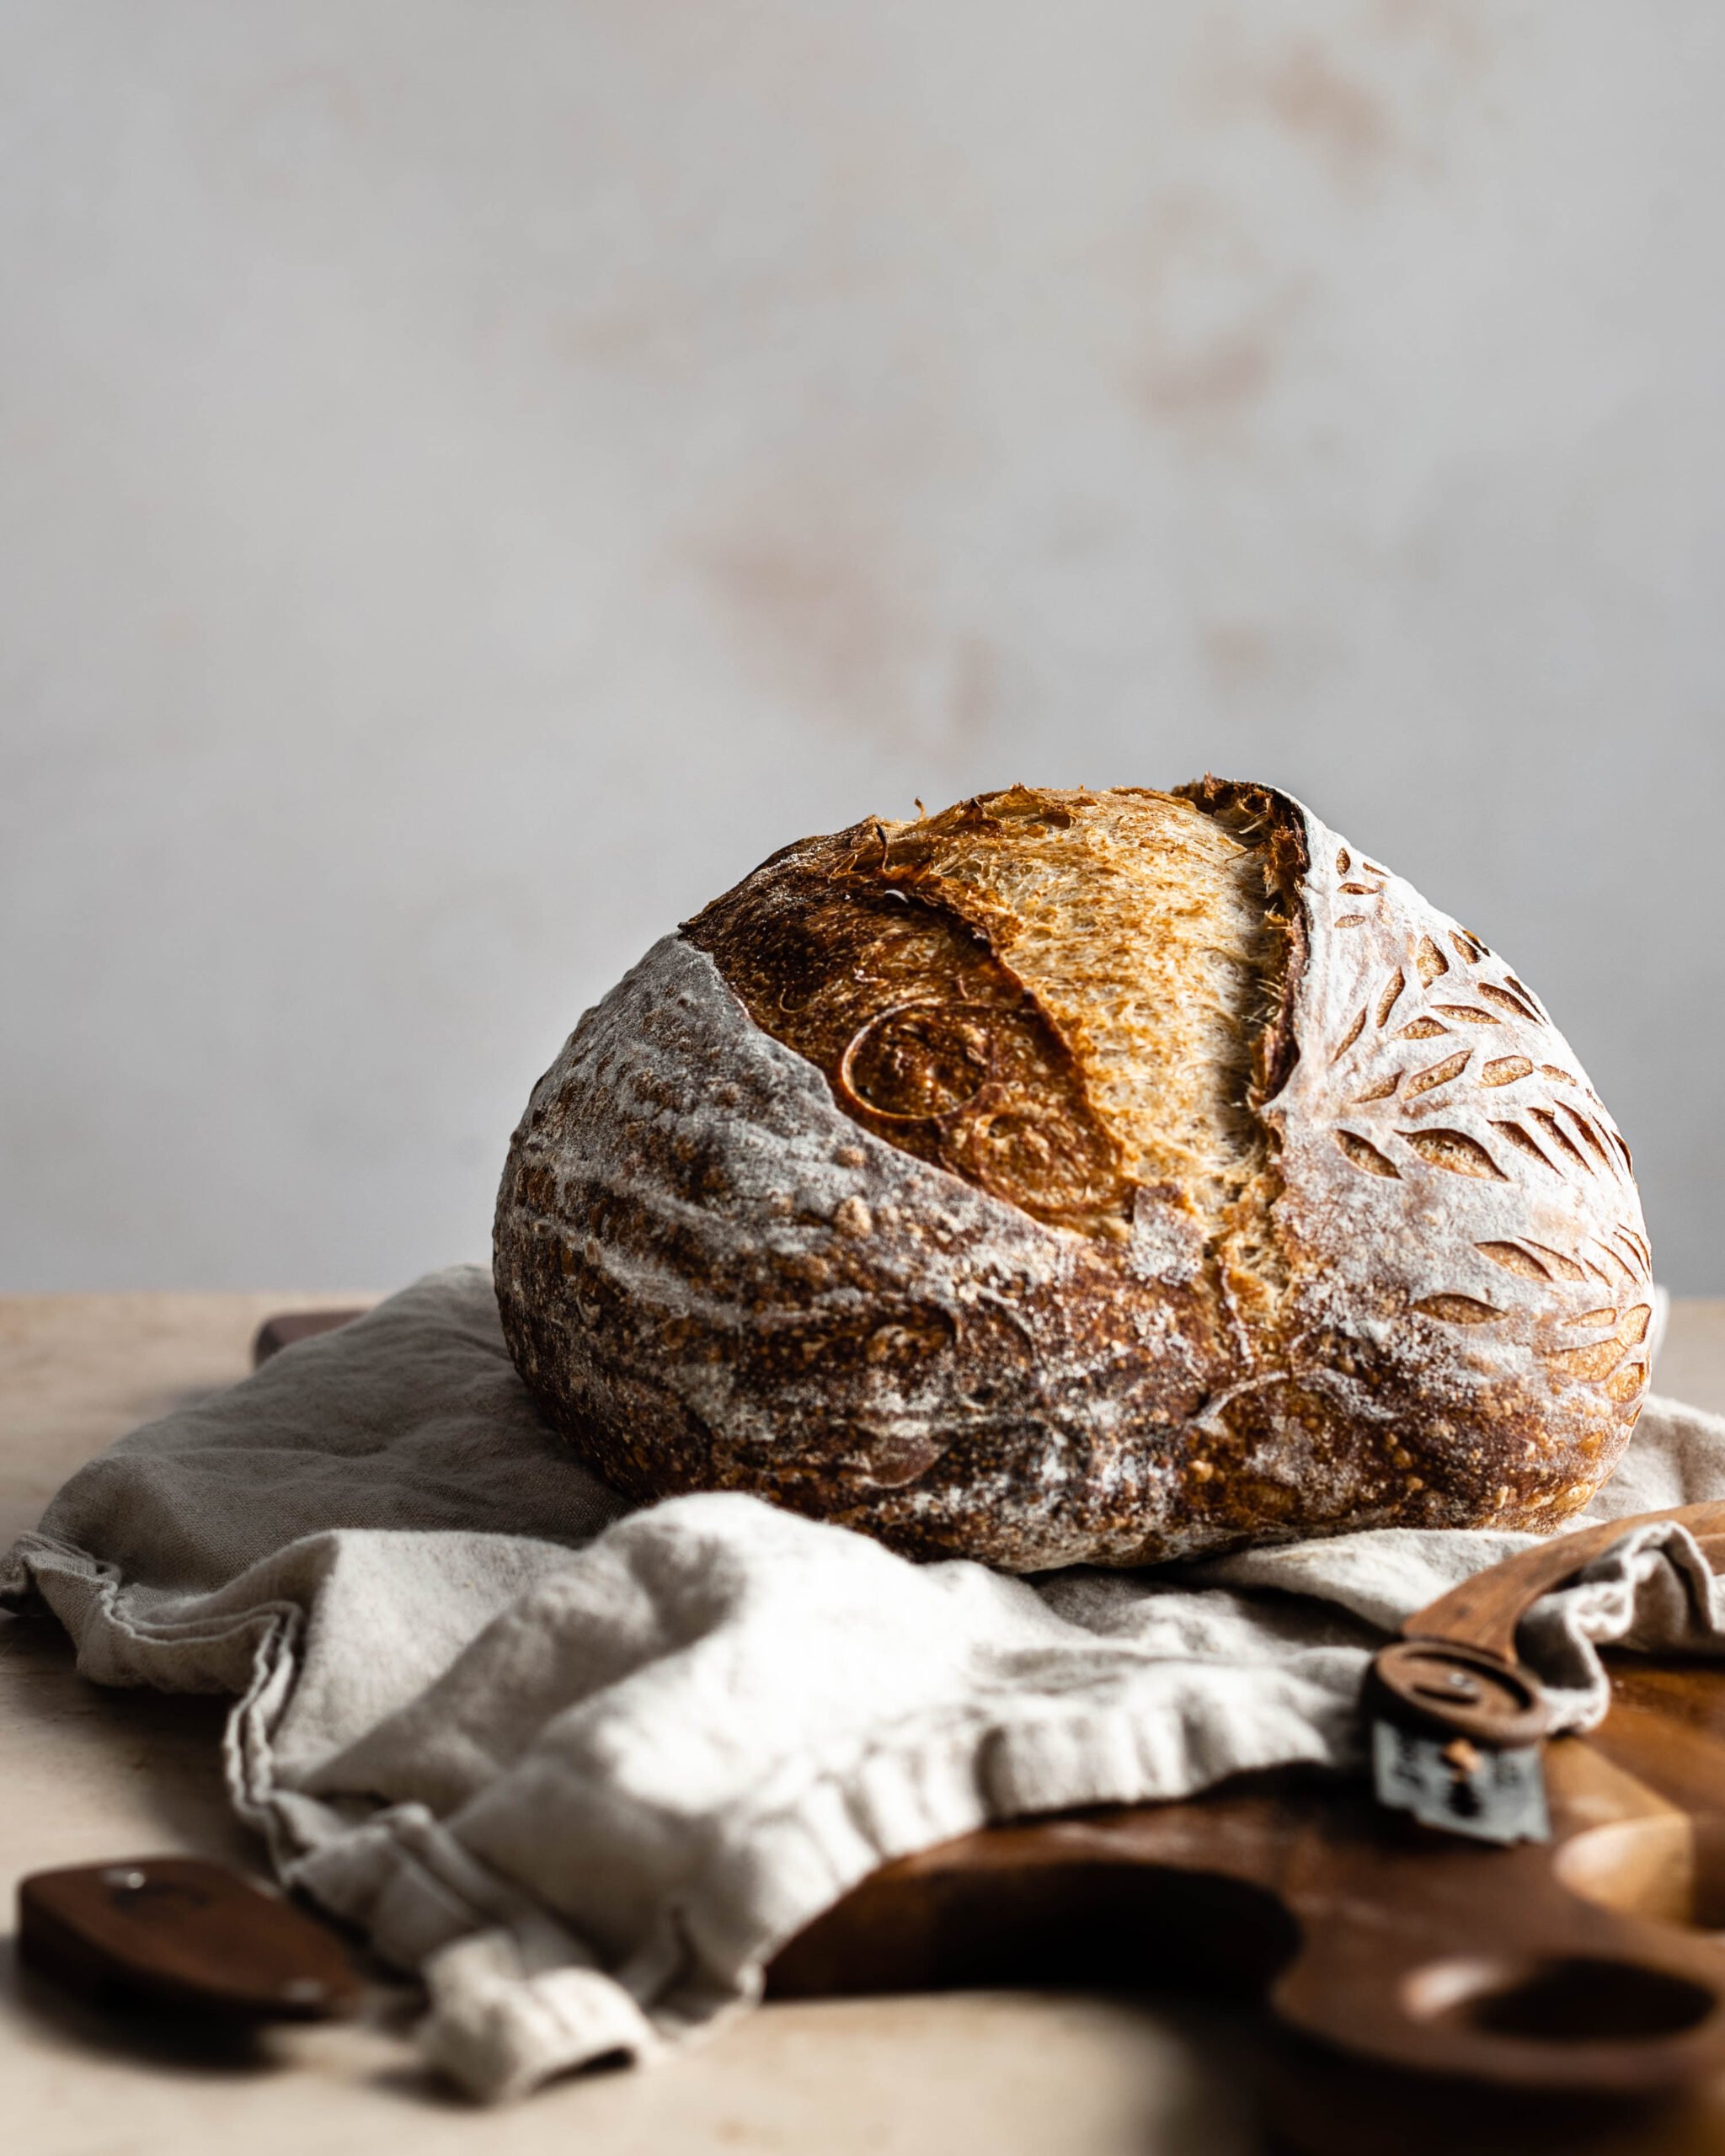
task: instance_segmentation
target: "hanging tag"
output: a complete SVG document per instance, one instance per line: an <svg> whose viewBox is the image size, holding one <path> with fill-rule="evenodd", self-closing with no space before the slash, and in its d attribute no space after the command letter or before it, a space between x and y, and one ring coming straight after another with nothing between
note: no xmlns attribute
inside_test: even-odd
<svg viewBox="0 0 1725 2156"><path fill-rule="evenodd" d="M1379 1720L1372 1730L1374 1775L1378 1800L1390 1808L1407 1810L1428 1827L1503 1844L1521 1840L1547 1841L1552 1837L1538 1746L1492 1748L1417 1732Z"/></svg>

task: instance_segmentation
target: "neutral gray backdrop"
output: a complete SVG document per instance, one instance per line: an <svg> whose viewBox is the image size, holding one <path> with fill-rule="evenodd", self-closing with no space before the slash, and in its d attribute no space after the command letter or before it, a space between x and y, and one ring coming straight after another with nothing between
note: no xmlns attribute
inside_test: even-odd
<svg viewBox="0 0 1725 2156"><path fill-rule="evenodd" d="M1210 768L1279 781L1503 949L1546 996L1637 1150L1660 1272L1679 1290L1725 1290L1719 1081L1725 319L1725 17L1710 0L5 0L0 6L0 874L4 874L0 1287L387 1285L483 1248L502 1151L529 1086L581 1009L655 936L790 836L1004 782L1171 783Z"/></svg>

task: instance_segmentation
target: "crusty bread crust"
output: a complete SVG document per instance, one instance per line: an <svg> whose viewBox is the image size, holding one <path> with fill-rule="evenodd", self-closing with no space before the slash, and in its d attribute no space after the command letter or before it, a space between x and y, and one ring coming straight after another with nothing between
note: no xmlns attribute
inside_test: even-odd
<svg viewBox="0 0 1725 2156"><path fill-rule="evenodd" d="M1021 1572L1077 1561L1127 1566L1256 1542L1381 1525L1551 1526L1582 1505L1616 1463L1645 1388L1650 1259L1626 1148L1538 1001L1484 946L1283 795L1209 780L1183 795L1007 791L909 826L873 823L787 849L649 956L577 1028L517 1129L499 1199L495 1274L505 1331L522 1373L586 1461L637 1499L712 1487L750 1489L925 1556L965 1555Z"/></svg>

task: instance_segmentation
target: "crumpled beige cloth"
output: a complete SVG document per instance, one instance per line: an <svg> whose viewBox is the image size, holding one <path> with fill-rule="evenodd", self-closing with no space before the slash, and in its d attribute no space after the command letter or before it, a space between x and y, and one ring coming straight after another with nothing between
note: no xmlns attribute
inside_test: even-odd
<svg viewBox="0 0 1725 2156"><path fill-rule="evenodd" d="M1076 1570L1020 1580L959 1561L914 1566L860 1536L733 1494L690 1497L633 1513L558 1449L508 1360L485 1273L462 1267L426 1278L348 1329L287 1350L248 1380L137 1432L74 1476L0 1573L9 1601L40 1593L75 1638L81 1669L102 1683L235 1693L225 1761L234 1804L265 1837L281 1876L365 1931L388 1960L423 1974L431 2004L419 2036L429 2057L478 2097L503 2098L601 2056L645 2057L755 1999L773 1950L883 1861L996 1819L1069 1806L1183 1796L1240 1770L1303 1761L1358 1770L1359 1678L1381 1633L1452 1582L1530 1541L1514 1534L1377 1531L1148 1574ZM1725 1615L1705 1562L1681 1530L1642 1529L1541 1608L1523 1638L1580 1725L1604 1710L1598 1639L1715 1649ZM1725 1422L1656 1399L1593 1518L1725 1495Z"/></svg>

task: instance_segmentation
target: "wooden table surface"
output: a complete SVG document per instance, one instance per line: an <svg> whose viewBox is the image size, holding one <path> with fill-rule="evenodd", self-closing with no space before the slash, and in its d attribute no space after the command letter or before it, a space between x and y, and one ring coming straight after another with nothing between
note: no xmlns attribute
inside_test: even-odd
<svg viewBox="0 0 1725 2156"><path fill-rule="evenodd" d="M345 2156L410 2133L417 2156L457 2148L515 2156L575 2148L601 2156L745 2156L751 2151L811 2151L811 2156L1228 2156L1259 2148L1247 2091L1252 2027L1243 2015L1159 1989L1154 1940L1146 1940L1143 1997L1009 1993L774 2004L654 2068L577 2077L507 2111L477 2111L423 2075L403 2036L408 2002L382 1996L365 2025L275 2033L255 2055L169 2054L122 2019L79 2008L14 1964L8 1938L0 1975L0 2073L8 2137L50 2156L186 2156L239 2148L248 2156ZM225 1702L106 1691L82 1681L52 1621L0 1619L0 1884L9 1911L18 1876L39 1868L173 1850L223 1855L254 1867L259 1851L227 1812L216 1757ZM72 1469L132 1426L243 1373L254 1327L272 1310L370 1299L285 1294L0 1297L0 1540L28 1526ZM1725 1301L1678 1303L1654 1380L1659 1390L1725 1412Z"/></svg>

